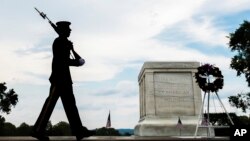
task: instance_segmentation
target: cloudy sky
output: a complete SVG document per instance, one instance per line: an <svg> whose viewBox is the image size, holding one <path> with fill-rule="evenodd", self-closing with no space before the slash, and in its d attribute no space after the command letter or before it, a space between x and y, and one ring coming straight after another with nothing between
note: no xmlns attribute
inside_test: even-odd
<svg viewBox="0 0 250 141"><path fill-rule="evenodd" d="M64 20L71 21L72 32L70 39L74 44L74 49L87 61L84 67L70 68L74 83L74 91L83 124L90 128L97 128L105 126L109 110L111 111L112 126L116 128L134 128L139 119L139 94L137 78L142 65L146 61L195 61L214 64L221 69L225 78L224 89L219 91L221 98L229 111L240 113L240 111L229 106L227 97L236 93L249 91L244 77L236 77L236 71L230 69L230 59L234 54L228 48L228 34L235 31L244 20L250 20L250 0L244 0L132 0L45 0L41 1L35 0L16 1L10 0L0 0L0 15L1 19L0 26L0 62L1 66L0 75L0 82L6 82L8 88L14 88L19 95L19 102L9 115L4 115L7 121L13 123L18 126L23 122L33 125L48 95L50 84L48 80L51 72L51 63L52 57L51 46L57 35L50 26L47 21L42 19L34 9L35 7L47 14L53 22ZM67 121L60 99L51 118L52 124L62 121Z"/></svg>

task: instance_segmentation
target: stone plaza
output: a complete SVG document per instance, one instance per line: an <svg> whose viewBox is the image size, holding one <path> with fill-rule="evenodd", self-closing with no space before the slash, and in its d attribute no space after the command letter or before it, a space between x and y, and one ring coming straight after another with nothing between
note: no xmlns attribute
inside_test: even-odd
<svg viewBox="0 0 250 141"><path fill-rule="evenodd" d="M126 137L122 136L92 136L94 137L90 137L82 139L84 141L146 141L144 140L149 141L206 141L209 139L205 138L201 138L185 137L146 137L130 136ZM22 136L17 136L15 137L0 137L0 141L36 141L38 140L32 137ZM75 137L73 136L53 136L49 138L52 141L75 141ZM208 140L215 141L229 141L229 137L215 137L217 138L212 138Z"/></svg>

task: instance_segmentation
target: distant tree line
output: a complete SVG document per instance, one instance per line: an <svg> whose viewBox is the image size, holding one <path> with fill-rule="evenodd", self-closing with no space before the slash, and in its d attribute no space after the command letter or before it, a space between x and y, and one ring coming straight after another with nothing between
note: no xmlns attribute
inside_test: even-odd
<svg viewBox="0 0 250 141"><path fill-rule="evenodd" d="M1 115L0 118L0 136L29 136L32 128L33 127L25 123L21 123L20 126L17 127L13 124L9 122L5 122L4 118L1 118ZM54 125L53 126L50 120L47 125L46 132L47 135L50 136L72 136L69 123L62 121L61 121ZM103 127L98 129L95 136L128 136L132 135L130 133L120 134L119 131L113 128L107 128Z"/></svg>
<svg viewBox="0 0 250 141"><path fill-rule="evenodd" d="M5 122L4 118L1 118L1 115L0 118L0 136L29 136L32 128L33 127L25 123L19 124L21 125L17 127L13 124L9 122ZM48 136L72 136L69 124L67 122L61 121L54 125L49 121L46 130ZM211 124L215 126L227 126L231 125L230 121L225 113L210 113L209 115ZM128 133L122 134L117 130L113 128L107 128L103 127L98 129L95 136L131 136L131 133ZM245 125L249 126L250 124L250 117L244 116L238 116L234 113L229 113L229 114L235 125ZM217 136L218 135L225 135L229 134L229 129L227 128L219 128L215 130ZM207 117L206 113L204 116Z"/></svg>
<svg viewBox="0 0 250 141"><path fill-rule="evenodd" d="M215 126L215 136L230 136L230 128L226 127L227 126L231 126L231 123L226 114L227 113L210 113L209 115L210 119L210 124L211 122L212 126ZM235 125L240 126L244 125L245 126L250 126L250 117L244 116L238 116L234 113L229 113L229 115L232 120L234 124ZM217 126L225 126L223 127L217 128ZM204 114L204 117L207 117L207 114Z"/></svg>
<svg viewBox="0 0 250 141"><path fill-rule="evenodd" d="M210 113L209 115L211 124L214 126L229 126L231 125L230 120L229 120L227 115L225 114L227 113ZM230 118L231 118L235 125L244 125L249 126L250 124L250 117L244 116L238 116L234 113L229 113ZM207 117L207 114L204 114L205 117Z"/></svg>
<svg viewBox="0 0 250 141"><path fill-rule="evenodd" d="M17 127L13 124L9 122L4 122L4 120L1 120L0 123L0 136L29 136L32 128L33 127L25 123L21 123L20 126ZM71 131L68 123L63 121L60 122L54 125L53 126L49 120L49 122L47 126L46 131L49 136L69 136L71 135Z"/></svg>

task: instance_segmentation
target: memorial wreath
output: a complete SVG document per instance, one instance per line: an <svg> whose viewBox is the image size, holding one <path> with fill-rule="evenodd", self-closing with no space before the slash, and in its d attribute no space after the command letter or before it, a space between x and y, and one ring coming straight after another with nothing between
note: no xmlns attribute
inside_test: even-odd
<svg viewBox="0 0 250 141"><path fill-rule="evenodd" d="M198 72L195 73L195 75L196 81L201 89L205 92L209 92L209 91L213 92L217 92L220 88L221 90L223 86L223 76L219 68L209 64L205 64L197 68ZM213 81L211 80L212 78L213 80Z"/></svg>

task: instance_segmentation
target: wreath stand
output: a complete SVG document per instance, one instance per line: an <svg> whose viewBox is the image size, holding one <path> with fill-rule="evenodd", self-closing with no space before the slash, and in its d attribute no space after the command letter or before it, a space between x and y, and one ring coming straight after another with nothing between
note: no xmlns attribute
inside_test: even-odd
<svg viewBox="0 0 250 141"><path fill-rule="evenodd" d="M194 136L196 139L197 133L199 128L207 128L208 130L207 138L208 137L213 137L211 132L211 128L214 126L210 125L209 109L210 105L210 95L212 91L208 89L209 90L204 90L204 87L202 87L202 89L204 92L204 94L201 107L200 110L199 116L198 117L198 121L196 127L195 133ZM225 113L227 114L228 118L233 126L234 124L228 113L219 96L217 92L218 88L217 90L213 91L217 97L219 101L219 102L223 108ZM199 77L203 78L203 79L205 78L208 83L206 84L212 84L209 82L211 82L210 80L209 73L206 72L205 75L201 76L201 75L197 73L196 78ZM203 115L203 109L205 108L204 105L206 98L206 94L207 96L207 117L206 119ZM201 120L202 120L202 124L200 125ZM212 65L209 66L213 67ZM210 64L205 64L208 65ZM223 77L222 74L221 76ZM205 121L205 125L204 123ZM197 81L198 83L198 80Z"/></svg>

